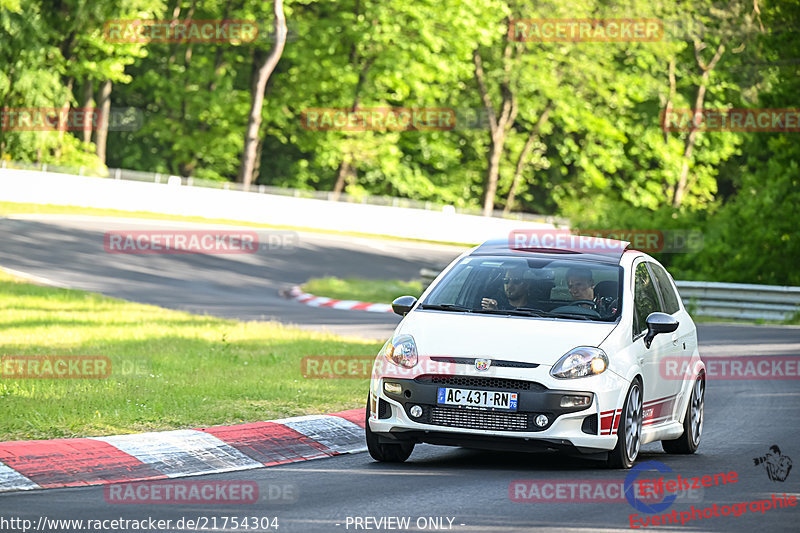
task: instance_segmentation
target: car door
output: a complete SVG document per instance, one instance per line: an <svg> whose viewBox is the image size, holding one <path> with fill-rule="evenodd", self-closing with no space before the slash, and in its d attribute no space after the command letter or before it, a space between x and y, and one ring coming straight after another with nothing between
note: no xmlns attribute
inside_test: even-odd
<svg viewBox="0 0 800 533"><path fill-rule="evenodd" d="M670 337L670 344L667 350L667 356L673 361L681 361L691 356L694 350L695 344L694 328L690 321L687 313L681 310L678 293L669 275L661 265L648 261L648 266L652 274L661 298L663 312L669 314L678 320L679 326L675 332L663 335ZM682 379L666 379L663 375L662 378L670 388L670 394L676 397L675 405L679 404L678 397L682 389L683 383ZM681 413L677 412L675 416L679 419Z"/></svg>
<svg viewBox="0 0 800 533"><path fill-rule="evenodd" d="M648 329L646 321L648 315L653 312L661 312L663 308L662 300L646 261L640 260L634 267L634 305L633 336L634 346L638 354L638 359L643 375L643 427L670 421L673 412L676 398L673 383L662 378L660 370L661 361L670 354L673 342L670 334L660 334L654 338L650 348L645 348L644 339Z"/></svg>

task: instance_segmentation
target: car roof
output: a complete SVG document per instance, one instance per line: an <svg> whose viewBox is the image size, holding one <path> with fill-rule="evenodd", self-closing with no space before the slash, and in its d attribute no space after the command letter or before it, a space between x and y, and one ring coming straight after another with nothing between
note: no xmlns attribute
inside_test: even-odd
<svg viewBox="0 0 800 533"><path fill-rule="evenodd" d="M519 257L531 257L556 260L570 259L591 262L618 265L622 257L630 243L626 241L580 236L574 236L579 238L579 246L573 247L536 247L511 245L510 239L495 239L489 240L480 245L472 251L471 256L484 256L489 255Z"/></svg>

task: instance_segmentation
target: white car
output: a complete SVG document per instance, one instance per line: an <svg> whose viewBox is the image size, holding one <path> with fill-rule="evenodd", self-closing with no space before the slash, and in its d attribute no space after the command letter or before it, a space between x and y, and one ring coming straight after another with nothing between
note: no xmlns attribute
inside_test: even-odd
<svg viewBox="0 0 800 533"><path fill-rule="evenodd" d="M560 450L605 460L610 468L631 468L643 444L660 440L667 453L693 453L701 442L706 369L699 356L695 325L683 305L670 275L656 260L618 240L615 252L601 246L598 251L516 248L499 239L482 244L454 260L418 299L406 295L393 302L394 311L404 317L374 363L367 408L366 438L370 454L376 461L405 462L416 443L527 451ZM667 360L684 362L679 377L664 374Z"/></svg>

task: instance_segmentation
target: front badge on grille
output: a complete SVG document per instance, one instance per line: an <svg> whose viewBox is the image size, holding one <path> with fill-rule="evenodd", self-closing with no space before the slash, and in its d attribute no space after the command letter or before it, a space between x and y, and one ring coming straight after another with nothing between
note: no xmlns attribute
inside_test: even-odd
<svg viewBox="0 0 800 533"><path fill-rule="evenodd" d="M489 369L492 361L489 359L476 359L475 362L475 366L476 370L481 371L485 371Z"/></svg>

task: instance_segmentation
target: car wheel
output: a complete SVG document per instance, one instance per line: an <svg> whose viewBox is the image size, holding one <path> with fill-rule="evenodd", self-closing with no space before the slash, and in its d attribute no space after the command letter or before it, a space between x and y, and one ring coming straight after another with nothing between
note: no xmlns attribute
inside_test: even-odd
<svg viewBox="0 0 800 533"><path fill-rule="evenodd" d="M640 447L642 422L642 387L640 379L636 378L631 385L622 410L618 433L618 440L616 446L609 454L607 461L607 467L617 469L628 469L632 467L638 455Z"/></svg>
<svg viewBox="0 0 800 533"><path fill-rule="evenodd" d="M412 442L390 443L380 443L378 436L371 431L369 423L370 413L370 402L368 396L366 411L366 418L365 429L367 446L370 455L375 461L384 462L401 463L408 459L413 451L415 444Z"/></svg>
<svg viewBox="0 0 800 533"><path fill-rule="evenodd" d="M704 389L705 387L704 376L700 375L695 382L693 386L691 396L684 419L684 432L678 439L662 441L662 446L665 452L672 454L691 454L695 452L699 446L702 433L703 420L704 416Z"/></svg>

